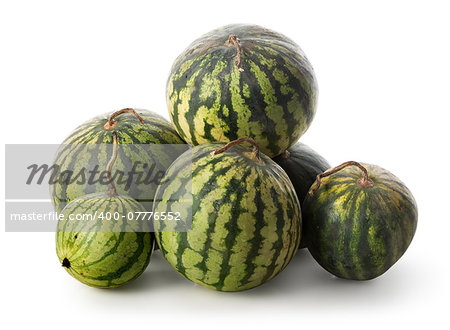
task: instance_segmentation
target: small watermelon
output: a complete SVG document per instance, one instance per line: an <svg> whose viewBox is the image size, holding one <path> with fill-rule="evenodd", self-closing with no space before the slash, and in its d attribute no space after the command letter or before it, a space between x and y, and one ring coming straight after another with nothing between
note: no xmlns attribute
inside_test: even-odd
<svg viewBox="0 0 450 330"><path fill-rule="evenodd" d="M285 170L293 184L301 205L311 186L316 179L316 176L331 167L325 159L308 146L298 141L294 146L291 147L280 155L272 159ZM304 232L300 245L300 248L305 248L307 244L307 238ZM306 216L302 212L302 221L304 225L308 220Z"/></svg>
<svg viewBox="0 0 450 330"><path fill-rule="evenodd" d="M126 108L111 114L105 114L94 118L86 122L73 131L60 146L56 154L54 164L60 167L53 173L58 179L50 187L52 201L57 212L61 212L68 202L85 195L97 192L105 192L108 188L100 182L92 184L88 179L90 171L96 168L100 171L105 169L113 151L107 147L113 143L112 130L117 133L118 144L130 146L119 148L115 169L124 173L129 173L133 166L146 164L150 168L154 165L153 173L164 172L179 155L187 149L181 146L184 142L173 129L170 123L160 116L147 110L137 110ZM132 178L131 185L117 184L118 193L127 195L141 202L152 201L157 184L140 183ZM147 145L158 145L160 144L165 146L151 148ZM63 173L73 173L72 177L66 177ZM81 177L79 173L84 173L86 177Z"/></svg>
<svg viewBox="0 0 450 330"><path fill-rule="evenodd" d="M301 235L301 220L300 205L292 185L287 175L276 163L258 151L256 147L252 150L236 144L243 141L256 142L244 138L228 143L210 143L197 146L181 155L168 170L165 179L156 192L154 210L155 214L162 211L181 212L181 220L188 221L192 218L192 228L188 231L175 221L155 221L155 236L164 257L173 268L188 279L205 287L221 291L239 291L253 288L266 282L281 272L288 264L297 251ZM185 209L186 202L190 203L190 210Z"/></svg>
<svg viewBox="0 0 450 330"><path fill-rule="evenodd" d="M167 82L166 97L170 116L176 130L185 141L193 145L209 142L226 142L245 136L252 138L260 145L261 151L270 157L274 157L293 145L308 128L315 115L318 91L313 69L305 55L298 45L284 35L256 25L237 24L224 26L208 33L193 42L174 62Z"/></svg>
<svg viewBox="0 0 450 330"><path fill-rule="evenodd" d="M147 230L142 221L136 221L137 212L146 212L142 205L130 197L106 193L95 193L78 198L69 203L62 211L65 220L59 220L56 235L56 247L57 255L61 264L70 275L86 285L99 288L111 288L123 285L137 278L146 268L150 260L153 246L153 236ZM77 216L83 216L85 220L75 220ZM68 220L70 216L74 217L72 221Z"/></svg>
<svg viewBox="0 0 450 330"><path fill-rule="evenodd" d="M388 171L378 166L353 162L347 162L318 176L318 180L314 183L309 195L305 198L303 211L308 220L305 224L305 230L308 237L308 248L312 255L319 264L328 271L338 277L357 280L367 280L375 278L386 272L405 253L413 238L417 226L418 214L416 203L413 196L406 186L395 176Z"/></svg>

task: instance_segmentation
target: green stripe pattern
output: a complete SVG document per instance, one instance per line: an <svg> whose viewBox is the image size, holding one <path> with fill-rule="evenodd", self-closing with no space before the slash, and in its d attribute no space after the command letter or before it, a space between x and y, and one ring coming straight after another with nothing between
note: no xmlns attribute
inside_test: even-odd
<svg viewBox="0 0 450 330"><path fill-rule="evenodd" d="M300 48L293 41L278 33L258 26L248 25L229 25L212 31L193 42L176 60L172 67L167 84L166 95L170 117L177 131L184 140L192 145L220 141L227 142L243 136L251 137L258 142L263 153L270 157L274 157L293 145L308 128L315 115L318 92L317 85L312 66ZM241 70L238 69L236 58L237 48L226 44L231 33L238 36L241 48Z"/></svg>
<svg viewBox="0 0 450 330"><path fill-rule="evenodd" d="M418 217L417 206L413 196L406 186L395 176L387 170L374 165L362 164L368 171L369 177L374 183L373 188L363 188L356 181L363 176L361 170L354 166L348 167L328 177L323 178L322 184L312 197L308 195L305 200L303 212L308 220L305 224L305 233L309 239L308 248L315 259L321 266L334 275L345 279L366 280L380 276L399 260L411 243L416 229Z"/></svg>
<svg viewBox="0 0 450 330"><path fill-rule="evenodd" d="M112 154L113 136L110 131L114 130L117 134L118 144L127 145L127 147L118 149L119 153L114 165L114 171L128 173L135 163L155 165L154 174L158 170L165 171L176 158L184 151L175 145L184 144L184 142L169 123L162 117L152 112L144 110L135 110L144 119L144 124L140 123L134 115L127 113L121 114L114 119L117 123L113 129L107 131L103 126L108 120L110 113L96 117L86 122L77 128L66 138L57 151L54 163L60 166L59 170L54 173L60 178L66 178L62 174L69 170L74 173L73 178L85 168L93 169L97 165L99 173L105 170ZM55 183L50 185L50 190L54 207L59 213L70 201L87 194L106 191L110 188L105 184L89 184L80 180L69 182L65 180L59 180ZM116 182L117 193L129 195L140 202L152 201L157 185L138 184L136 178L129 188ZM164 148L150 148L145 146L152 144L163 144ZM138 169L142 170L142 166Z"/></svg>
<svg viewBox="0 0 450 330"><path fill-rule="evenodd" d="M303 211L303 201L312 185L316 179L316 176L331 167L328 161L308 146L300 142L298 142L288 149L288 156L283 154L278 156L273 159L279 166L283 168L289 177L294 187L302 207L302 220L304 225L308 220ZM307 237L304 233L300 244L300 248L306 247L307 243Z"/></svg>
<svg viewBox="0 0 450 330"><path fill-rule="evenodd" d="M146 231L142 221L126 221L128 212L144 212L145 210L140 203L128 197L117 195L111 196L101 193L89 195L76 199L67 205L62 213L67 220L70 214L82 214L86 216L96 216L96 220L76 221L59 220L56 236L56 252L59 260L69 274L86 285L99 288L111 288L123 285L137 278L146 268L150 260L153 244L153 236ZM106 212L117 213L126 217L116 220L99 219L99 215Z"/></svg>
<svg viewBox="0 0 450 330"><path fill-rule="evenodd" d="M297 251L301 235L301 219L300 206L293 187L284 171L269 158L261 154L258 162L251 150L243 146L234 146L223 153L211 156L211 152L224 146L224 143L209 143L197 146L181 155L170 167L162 184L158 189L155 198L155 212L166 211L181 212L181 222L155 221L155 236L164 257L173 268L188 279L205 287L221 291L239 291L253 288L266 282L281 272L288 264ZM192 218L192 229L185 227Z"/></svg>

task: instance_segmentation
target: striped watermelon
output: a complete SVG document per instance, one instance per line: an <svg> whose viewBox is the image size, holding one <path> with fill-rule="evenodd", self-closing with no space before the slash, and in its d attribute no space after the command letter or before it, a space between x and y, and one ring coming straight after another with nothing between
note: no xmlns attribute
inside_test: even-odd
<svg viewBox="0 0 450 330"><path fill-rule="evenodd" d="M273 159L276 163L284 169L293 184L301 205L309 190L316 178L316 176L331 167L325 159L308 146L298 141L294 146L290 147L289 149ZM300 248L306 247L307 238L304 233L300 244ZM308 220L303 213L302 219L304 225Z"/></svg>
<svg viewBox="0 0 450 330"><path fill-rule="evenodd" d="M193 42L174 62L167 82L166 97L171 119L177 131L184 140L193 145L219 141L227 142L247 135L257 141L263 153L271 157L276 156L294 144L308 128L315 114L318 93L313 68L298 45L283 35L259 26L238 24L225 26L208 33Z"/></svg>
<svg viewBox="0 0 450 330"><path fill-rule="evenodd" d="M288 175L295 189L301 205L311 186L316 179L316 176L331 167L327 160L321 156L311 148L301 142L297 142L296 144L280 155L273 159L277 164L283 168Z"/></svg>
<svg viewBox="0 0 450 330"><path fill-rule="evenodd" d="M56 248L59 261L69 274L86 285L99 288L111 288L123 285L138 277L148 265L152 251L153 239L151 234L143 231L147 230L141 221L126 221L131 211L134 217L137 212L146 212L140 203L129 197L114 194L110 195L106 193L97 193L78 198L69 203L63 210L64 219L68 219L70 214L89 216L97 216L97 220L89 221L59 221L56 236ZM109 212L113 220L106 220Z"/></svg>
<svg viewBox="0 0 450 330"><path fill-rule="evenodd" d="M347 279L364 280L372 279L386 272L404 253L410 244L416 229L418 216L416 203L410 191L398 178L388 171L378 166L353 162L347 162L340 166L326 172L322 176L320 187L317 181L310 192L314 195L309 195L305 198L303 211L308 220L305 224L305 230L309 238L308 249L319 264L328 271L336 276ZM361 171L367 171L367 176Z"/></svg>
<svg viewBox="0 0 450 330"><path fill-rule="evenodd" d="M158 188L155 198L154 211L181 211L181 220L187 221L192 218L192 229L186 232L180 222L160 221L155 223L155 236L163 255L173 268L188 279L203 286L220 291L239 291L249 289L265 283L283 270L297 251L301 233L301 221L300 206L292 185L284 171L269 158L264 155L245 147L236 145L220 154L210 154L225 145L224 143L209 143L197 146L181 155L168 170L163 184ZM185 209L186 202L190 203L190 209ZM185 232L176 232L181 229Z"/></svg>
<svg viewBox="0 0 450 330"><path fill-rule="evenodd" d="M115 166L116 170L128 173L134 164L156 164L155 169L165 170L184 150L168 144L185 144L167 121L155 113L144 110L122 109L112 115L106 114L94 118L86 122L73 131L65 140L57 152L54 163L61 167L55 172L58 176L66 171L73 171L74 176L85 168L98 167L100 171L104 170L111 156L112 150L107 148L107 145L111 146L113 139L110 131L116 131L118 143L124 145L135 145L132 147L119 149L119 154ZM61 212L67 203L79 197L92 193L106 191L108 188L101 184L80 183L79 181L71 182L60 180L50 186L52 200L56 211ZM134 180L132 184L127 190L124 184L117 184L118 193L128 195L139 201L145 202L153 199L157 185L139 184ZM157 154L151 154L155 149L149 149L148 144L164 144L164 147L156 150Z"/></svg>

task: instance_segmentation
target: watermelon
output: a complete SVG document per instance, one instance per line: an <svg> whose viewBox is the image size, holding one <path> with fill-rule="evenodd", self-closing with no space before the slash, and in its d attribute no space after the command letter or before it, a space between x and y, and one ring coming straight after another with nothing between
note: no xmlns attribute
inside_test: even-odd
<svg viewBox="0 0 450 330"><path fill-rule="evenodd" d="M311 186L316 179L316 176L331 167L329 163L325 159L312 149L306 145L298 141L296 144L278 156L273 159L276 163L284 169L293 184L301 205ZM304 233L300 244L300 248L305 248L307 244L307 238ZM308 220L304 213L302 216L302 221L304 225Z"/></svg>
<svg viewBox="0 0 450 330"><path fill-rule="evenodd" d="M76 180L78 174L97 168L101 171L105 169L112 152L110 147L113 141L112 130L117 133L118 144L124 146L119 149L115 169L128 174L134 164L147 164L149 169L154 164L154 173L166 170L170 165L186 148L182 147L183 141L174 130L169 122L155 113L145 110L135 110L128 108L112 113L98 116L86 122L77 128L66 138L57 151L54 162L58 167L53 174L58 179L50 185L52 201L56 211L60 212L70 201L87 194L98 192L104 192L109 188L98 180L94 183L88 181L86 176L84 181ZM118 193L127 195L143 203L152 200L158 184L139 183L137 180L133 179L130 186L123 184L116 184ZM68 172L73 173L72 177L63 175ZM154 145L152 148L147 145ZM157 149L158 145L163 145Z"/></svg>
<svg viewBox="0 0 450 330"><path fill-rule="evenodd" d="M301 220L300 205L292 185L287 175L277 164L254 148L253 151L244 146L238 145L233 141L226 145L222 143L210 143L199 145L181 155L170 167L156 193L154 208L155 213L168 211L181 213L181 221L155 221L155 236L164 257L175 270L188 279L205 287L221 291L239 291L253 288L266 282L281 272L288 264L297 251L301 235ZM186 225L192 219L190 228ZM186 209L186 201L191 206Z"/></svg>
<svg viewBox="0 0 450 330"><path fill-rule="evenodd" d="M94 193L76 199L69 203L61 212L65 219L69 219L69 215L90 217L94 220L59 220L56 235L56 249L58 258L61 264L70 275L86 285L99 288L111 288L123 285L137 278L146 268L150 260L154 240L142 221L132 221L138 212L145 212L144 207L138 202L128 196L105 193Z"/></svg>
<svg viewBox="0 0 450 330"><path fill-rule="evenodd" d="M316 179L316 176L331 167L327 160L320 155L308 146L298 141L294 146L290 147L289 149L273 159L277 164L283 168L288 175L294 187L301 204L306 196L311 186Z"/></svg>
<svg viewBox="0 0 450 330"><path fill-rule="evenodd" d="M299 46L284 35L256 25L228 25L212 31L195 40L175 61L171 69L166 88L166 97L170 116L176 130L185 141L192 145L196 145L208 142L226 142L245 136L252 138L259 144L261 151L270 157L274 157L293 145L308 128L315 114L318 93L316 80L312 66Z"/></svg>
<svg viewBox="0 0 450 330"><path fill-rule="evenodd" d="M334 275L341 278L359 280L367 280L375 278L386 272L393 265L397 262L407 249L412 240L416 229L418 217L417 206L413 196L406 186L395 176L388 171L378 166L353 162L347 162L318 176L318 180L313 185L309 195L305 198L303 211L308 220L305 224L305 230L308 237L308 248L315 260L325 269Z"/></svg>

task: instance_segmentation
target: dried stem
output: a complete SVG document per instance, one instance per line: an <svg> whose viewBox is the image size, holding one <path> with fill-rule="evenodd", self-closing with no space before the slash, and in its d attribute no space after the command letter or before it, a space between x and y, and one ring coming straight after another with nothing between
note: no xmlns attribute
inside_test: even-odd
<svg viewBox="0 0 450 330"><path fill-rule="evenodd" d="M237 53L235 59L235 60L237 63L237 67L239 71L243 71L241 61L241 56L242 50L237 36L233 34L231 34L228 39L226 43L226 46L231 47L233 46L236 47Z"/></svg>
<svg viewBox="0 0 450 330"><path fill-rule="evenodd" d="M320 187L322 178L329 176L349 166L356 166L363 172L363 176L358 180L358 184L362 187L365 188L369 188L373 187L374 184L372 180L368 177L368 173L366 168L359 163L354 161L349 161L330 169L322 173L317 175L314 187L310 189L309 193L312 197L313 196L315 191Z"/></svg>
<svg viewBox="0 0 450 330"><path fill-rule="evenodd" d="M144 120L138 115L134 109L130 108L126 108L117 111L112 114L111 115L106 123L105 122L104 129L108 130L114 128L117 123L118 122L114 121L114 118L124 113L130 113L134 115L140 122L142 124L144 124Z"/></svg>
<svg viewBox="0 0 450 330"><path fill-rule="evenodd" d="M213 156L224 152L233 146L239 144L243 142L247 142L253 145L253 149L252 152L254 156L258 161L260 160L259 151L259 147L258 143L254 140L248 137L241 137L228 143L223 147L212 152L211 153Z"/></svg>
<svg viewBox="0 0 450 330"><path fill-rule="evenodd" d="M110 186L110 188L108 194L111 195L115 195L116 193L116 187L112 178L112 174L111 174L113 166L117 157L118 151L118 146L117 135L116 131L112 131L113 139L113 152L111 158L108 163L107 166L106 170L107 174L107 179Z"/></svg>
<svg viewBox="0 0 450 330"><path fill-rule="evenodd" d="M280 157L283 159L288 159L290 156L290 152L287 150L284 151L284 152L280 154Z"/></svg>

